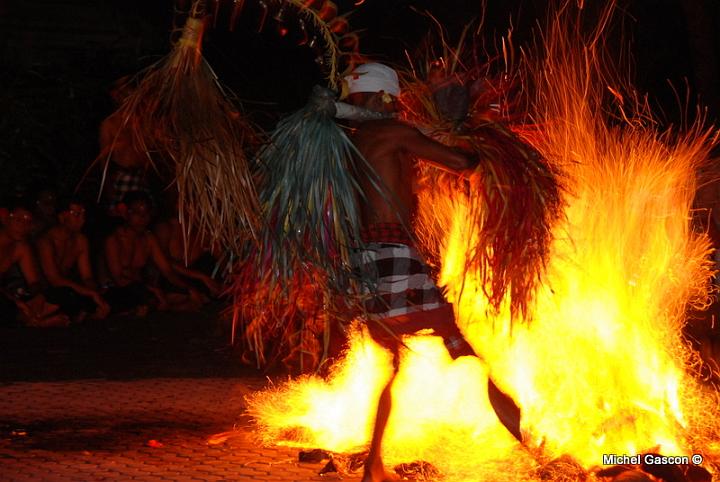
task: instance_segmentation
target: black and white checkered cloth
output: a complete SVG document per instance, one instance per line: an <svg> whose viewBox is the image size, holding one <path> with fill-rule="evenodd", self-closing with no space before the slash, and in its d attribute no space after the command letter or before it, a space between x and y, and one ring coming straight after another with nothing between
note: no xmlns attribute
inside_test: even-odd
<svg viewBox="0 0 720 482"><path fill-rule="evenodd" d="M108 207L112 210L120 203L122 202L126 194L130 192L140 191L151 194L146 181L142 172L123 169L118 169L110 192Z"/></svg>
<svg viewBox="0 0 720 482"><path fill-rule="evenodd" d="M440 336L453 359L462 356L476 354L465 339L455 323L453 308L445 300L441 292L430 276L428 268L415 248L401 243L376 243L367 244L366 249L357 253L357 265L365 275L375 281L374 289L370 291L365 306L368 328L372 337L381 345L397 354L400 344L399 336L413 334L423 330L431 329L436 336ZM397 363L396 356L393 363Z"/></svg>
<svg viewBox="0 0 720 482"><path fill-rule="evenodd" d="M374 319L390 318L415 312L436 309L445 304L442 294L431 278L427 267L420 257L416 249L408 245L397 243L369 243L364 250L358 253L358 265L362 272L370 277L374 282L374 293L365 304L366 311Z"/></svg>

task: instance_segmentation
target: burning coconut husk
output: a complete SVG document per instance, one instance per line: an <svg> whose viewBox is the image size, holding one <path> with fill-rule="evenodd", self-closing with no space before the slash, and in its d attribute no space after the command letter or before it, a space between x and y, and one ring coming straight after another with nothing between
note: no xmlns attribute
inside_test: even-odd
<svg viewBox="0 0 720 482"><path fill-rule="evenodd" d="M706 307L710 290L710 244L706 235L692 230L691 214L698 166L707 161L715 142L714 130L698 122L683 131L660 131L645 103L616 72L603 44L614 12L612 4L603 11L590 31L579 29L589 24L581 5L568 1L554 11L533 55L525 57L526 86L532 93L528 118L540 128L524 139L568 179L562 197L565 207L553 230L545 274L530 307L533 323L511 325L512 315L507 304L493 317L480 279L465 269L472 238L466 227L470 206L457 202L452 191L435 198L446 235L439 244L441 280L455 306L460 326L485 363L467 357L451 362L440 341L426 335L408 338L393 393L393 407L384 442L384 458L389 465L423 459L438 469L446 480L539 480L545 461L568 456L572 463L552 465L553 471L543 471L553 480L582 480L603 464L603 454L636 454L650 451L666 455L702 455L701 468L716 474L720 452L717 393L696 379L698 357L681 335L688 306ZM253 395L247 402L264 443L317 447L341 453L360 452L369 442L378 394L388 377L387 354L359 330L351 340L349 351L325 379L307 376ZM484 391L489 372L501 389L511 395L521 409L525 447L519 445L498 422ZM621 478L651 479L655 476L639 468Z"/></svg>

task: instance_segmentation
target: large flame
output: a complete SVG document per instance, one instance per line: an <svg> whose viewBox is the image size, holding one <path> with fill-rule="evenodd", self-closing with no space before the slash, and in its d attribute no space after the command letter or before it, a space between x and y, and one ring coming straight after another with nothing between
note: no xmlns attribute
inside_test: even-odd
<svg viewBox="0 0 720 482"><path fill-rule="evenodd" d="M540 478L538 470L547 460L569 454L585 471L603 464L602 454L632 455L648 451L671 455L703 454L709 471L718 458L718 396L695 380L693 368L698 359L681 336L687 309L708 302L709 239L692 231L690 219L698 165L710 156L710 133L697 124L681 135L658 132L640 103L618 106L619 120L608 122L605 94L612 80L603 69L599 41L607 16L582 49L563 30L566 19L556 18L547 31L543 63L532 65L533 83L540 93L532 109L535 121L543 127L532 139L533 145L565 172L567 207L563 221L556 227L552 256L529 323L511 323L507 313L489 320L480 285L463 271L465 248L472 236L464 222L469 201L449 192L430 195L436 219L446 220L437 234L442 253L441 281L456 309L459 325L483 360L462 358L452 362L439 339L422 335L408 339L394 393L394 404L384 444L386 464L424 460L436 466L447 480L515 480ZM262 434L269 443L288 443L346 453L365 449L370 438L378 396L389 374L389 357L358 329L345 358L325 381L311 376L262 392L249 402ZM523 447L501 426L489 403L486 390L488 375L519 404L522 414L522 428L528 439ZM618 103L620 89L612 88Z"/></svg>

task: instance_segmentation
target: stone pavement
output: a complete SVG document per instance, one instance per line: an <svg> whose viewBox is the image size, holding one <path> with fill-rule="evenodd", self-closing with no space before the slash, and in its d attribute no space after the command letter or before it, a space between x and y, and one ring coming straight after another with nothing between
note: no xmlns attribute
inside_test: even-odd
<svg viewBox="0 0 720 482"><path fill-rule="evenodd" d="M0 327L0 482L15 481L329 481L341 479L337 474L317 475L324 463L299 463L297 449L260 446L252 436L252 421L243 415L245 395L264 386L267 378L239 364L238 355L228 348L228 338L215 313L191 316L156 316L143 320L112 320L105 325L56 330L9 329ZM345 481L360 480L346 476Z"/></svg>
<svg viewBox="0 0 720 482"><path fill-rule="evenodd" d="M242 415L244 395L263 386L263 379L206 378L202 379L181 378L177 379L160 378L127 381L89 380L54 382L23 382L0 385L0 481L292 481L339 480L339 475L317 476L323 464L298 463L298 449L261 447L254 441L250 428L252 422Z"/></svg>

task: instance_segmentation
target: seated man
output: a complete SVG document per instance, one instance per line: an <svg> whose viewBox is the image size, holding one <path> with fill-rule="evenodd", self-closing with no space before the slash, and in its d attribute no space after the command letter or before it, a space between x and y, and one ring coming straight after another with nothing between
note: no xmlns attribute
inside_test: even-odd
<svg viewBox="0 0 720 482"><path fill-rule="evenodd" d="M58 306L47 303L44 297L40 293L42 284L33 249L28 240L32 233L34 225L32 203L23 199L15 198L5 203L0 209L0 276L0 296L3 322L12 324L18 317L27 324L33 326L64 326L68 324L68 318L63 314L58 312Z"/></svg>
<svg viewBox="0 0 720 482"><path fill-rule="evenodd" d="M34 226L33 239L42 234L57 223L57 197L54 189L50 188L41 188L35 196L34 217Z"/></svg>
<svg viewBox="0 0 720 482"><path fill-rule="evenodd" d="M211 277L216 261L210 249L203 245L201 237L193 230L186 236L176 214L164 221L157 224L154 230L155 235L163 252L168 258L173 268L178 274L202 284L201 289L214 298L222 293L222 284Z"/></svg>
<svg viewBox="0 0 720 482"><path fill-rule="evenodd" d="M152 213L150 198L144 191L134 191L127 194L117 208L118 212L124 221L105 241L105 261L114 285L106 294L106 298L114 310L125 311L146 306L151 302L154 294L159 309L190 310L197 309L205 300L202 294L178 276L167 257L162 251L155 235L148 229L151 221ZM185 293L176 293L169 295L149 281L146 271L152 262L169 283Z"/></svg>
<svg viewBox="0 0 720 482"><path fill-rule="evenodd" d="M90 260L90 251L87 237L81 232L85 222L85 209L81 201L69 200L60 205L57 224L45 232L37 241L37 248L43 273L50 286L45 292L46 299L51 303L59 305L64 313L76 319L81 319L87 314L92 314L95 319L102 319L108 315L110 308L99 292L93 277Z"/></svg>

